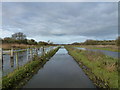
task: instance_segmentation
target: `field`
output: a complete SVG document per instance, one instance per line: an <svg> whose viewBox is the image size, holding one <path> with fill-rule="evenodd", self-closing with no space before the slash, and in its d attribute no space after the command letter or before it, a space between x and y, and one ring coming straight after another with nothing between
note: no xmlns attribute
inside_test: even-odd
<svg viewBox="0 0 120 90"><path fill-rule="evenodd" d="M0 47L1 48L5 49L3 50L7 50L11 49L12 46L23 49L26 48L30 47L31 46L35 46L33 45L20 44L2 44Z"/></svg>
<svg viewBox="0 0 120 90"><path fill-rule="evenodd" d="M111 51L118 52L120 52L119 49L119 47L115 45L73 45L71 46L77 47L81 47L91 49L98 49Z"/></svg>

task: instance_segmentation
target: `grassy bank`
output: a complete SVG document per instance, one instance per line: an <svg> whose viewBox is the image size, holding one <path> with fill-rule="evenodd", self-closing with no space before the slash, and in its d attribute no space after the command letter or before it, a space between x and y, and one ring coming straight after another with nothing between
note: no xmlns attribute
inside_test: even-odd
<svg viewBox="0 0 120 90"><path fill-rule="evenodd" d="M118 59L116 59L106 56L103 54L99 52L85 51L80 50L72 48L73 47L66 47L66 48L71 56L79 63L80 67L82 67L85 72L89 77L98 87L107 88L118 88L118 68L117 70L118 64Z"/></svg>
<svg viewBox="0 0 120 90"><path fill-rule="evenodd" d="M33 61L29 62L23 66L15 70L13 70L15 71L11 73L6 76L5 75L2 79L2 87L3 89L7 89L8 90L16 87L26 78L30 77L35 73L38 68L39 66L39 68L42 67L43 64L58 51L59 48L55 48L57 49L52 50L46 54L41 56L42 57L36 56L34 56Z"/></svg>

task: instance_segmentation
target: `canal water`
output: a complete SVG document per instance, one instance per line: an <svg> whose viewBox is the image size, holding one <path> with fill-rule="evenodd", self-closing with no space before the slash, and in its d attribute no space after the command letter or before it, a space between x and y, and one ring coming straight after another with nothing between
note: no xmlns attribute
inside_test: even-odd
<svg viewBox="0 0 120 90"><path fill-rule="evenodd" d="M34 75L23 88L96 88L93 84L91 80L87 77L83 71L79 66L75 60L70 56L66 50L67 49L61 48L47 63L46 61L46 64L37 72L38 73Z"/></svg>
<svg viewBox="0 0 120 90"><path fill-rule="evenodd" d="M36 50L34 49L27 49L26 51L14 53L14 55L12 59L11 59L9 54L4 54L7 52L8 53L11 51L3 51L4 55L3 53L3 68L2 75L4 76L15 70L15 69L20 67L27 63L28 62L32 60L32 56L36 53ZM53 49L57 47L51 47L53 46L49 47L44 48L44 50L45 48L44 53L48 52ZM37 52L39 56L41 56L43 52L42 53L42 48L39 48L38 52ZM24 50L22 49L20 50L13 50L15 51L19 51Z"/></svg>
<svg viewBox="0 0 120 90"><path fill-rule="evenodd" d="M119 53L120 55L120 52L116 52L104 50L96 49L89 49L85 48L75 47L75 48L83 50L95 51L96 52L101 52L106 55L110 56L114 58L120 58Z"/></svg>

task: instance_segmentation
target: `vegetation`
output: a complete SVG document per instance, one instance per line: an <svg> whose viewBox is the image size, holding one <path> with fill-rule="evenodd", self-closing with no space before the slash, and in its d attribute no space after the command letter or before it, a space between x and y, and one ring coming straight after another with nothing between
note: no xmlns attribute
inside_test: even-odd
<svg viewBox="0 0 120 90"><path fill-rule="evenodd" d="M51 43L50 40L47 42L40 41L38 42L33 39L27 39L27 37L24 33L20 32L19 32L12 34L11 37L5 37L4 39L0 38L0 42L1 40L3 45L6 44L19 44L32 45L54 45L52 41Z"/></svg>
<svg viewBox="0 0 120 90"><path fill-rule="evenodd" d="M98 87L109 88L118 88L118 68L117 70L118 64L118 59L113 58L108 56L106 56L103 54L99 52L85 51L80 50L72 48L73 47L66 47L66 48L71 56L73 56L74 59L79 63L81 67L83 66L87 68L84 68L85 73L88 74L89 78L93 80L93 81Z"/></svg>
<svg viewBox="0 0 120 90"><path fill-rule="evenodd" d="M40 57L38 56L34 56L33 61L29 62L23 66L15 70L13 70L15 71L11 73L6 76L5 75L2 79L2 89L5 90L3 89L7 90L9 89L16 88L19 84L19 83L23 81L24 79L32 76L33 73L34 75L34 73L39 66L40 68L42 64L43 64L51 57L57 52L59 48L55 48L57 49L52 50L49 52L45 54Z"/></svg>
<svg viewBox="0 0 120 90"><path fill-rule="evenodd" d="M77 42L71 44L73 45L115 45L119 46L120 44L120 36L115 40L93 40L89 39L84 42L81 43Z"/></svg>
<svg viewBox="0 0 120 90"><path fill-rule="evenodd" d="M10 36L12 37L4 37L6 38L2 39L2 43L5 44L12 44L10 43L15 44L23 44L36 45L38 43L36 41L32 39L28 40L26 37L26 35L21 32L17 32L19 33L15 33Z"/></svg>
<svg viewBox="0 0 120 90"><path fill-rule="evenodd" d="M91 49L96 49L105 50L109 51L120 52L119 49L119 47L115 45L93 45L95 46L91 45L71 45L74 47L79 47Z"/></svg>
<svg viewBox="0 0 120 90"><path fill-rule="evenodd" d="M26 35L21 32L17 32L19 33L14 33L12 36L13 39L18 40L25 40L26 39Z"/></svg>

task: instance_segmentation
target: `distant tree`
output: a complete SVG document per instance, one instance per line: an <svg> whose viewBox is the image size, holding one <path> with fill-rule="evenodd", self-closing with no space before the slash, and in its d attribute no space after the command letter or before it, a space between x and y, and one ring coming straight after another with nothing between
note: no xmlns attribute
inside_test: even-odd
<svg viewBox="0 0 120 90"><path fill-rule="evenodd" d="M38 43L33 39L29 40L27 40L27 43L31 45L36 45Z"/></svg>
<svg viewBox="0 0 120 90"><path fill-rule="evenodd" d="M84 44L89 45L97 45L97 42L94 40L88 39L90 40L86 40L84 43Z"/></svg>
<svg viewBox="0 0 120 90"><path fill-rule="evenodd" d="M47 43L50 45L53 45L53 41L52 43L49 39Z"/></svg>
<svg viewBox="0 0 120 90"><path fill-rule="evenodd" d="M48 42L39 41L39 43L37 44L42 45L48 45Z"/></svg>
<svg viewBox="0 0 120 90"><path fill-rule="evenodd" d="M4 38L2 43L15 43L15 40L9 37L6 37Z"/></svg>
<svg viewBox="0 0 120 90"><path fill-rule="evenodd" d="M16 40L22 40L26 39L26 35L21 32L16 33L12 34L12 38Z"/></svg>
<svg viewBox="0 0 120 90"><path fill-rule="evenodd" d="M81 44L77 42L73 42L75 43L72 43L72 45L79 45Z"/></svg>

